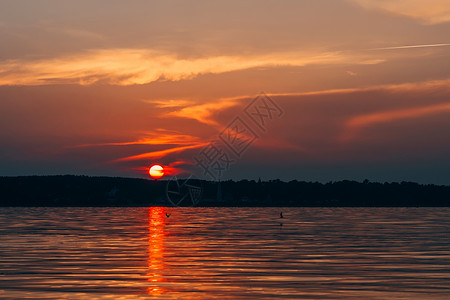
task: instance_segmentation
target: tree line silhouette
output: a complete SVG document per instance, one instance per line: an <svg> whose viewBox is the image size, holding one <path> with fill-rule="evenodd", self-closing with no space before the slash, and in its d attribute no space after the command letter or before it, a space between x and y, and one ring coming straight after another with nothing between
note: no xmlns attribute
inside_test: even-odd
<svg viewBox="0 0 450 300"><path fill-rule="evenodd" d="M200 187L202 191L199 206L301 206L312 207L316 206L339 207L345 206L360 207L427 207L431 206L440 207L450 207L450 186L424 185L411 182L402 182L382 183L365 181L359 182L346 180L326 183L298 181L294 180L287 182L279 180L262 181L246 180L235 181L231 180L220 182L197 180L190 180L188 184ZM62 176L34 176L0 177L0 206L170 206L166 196L167 180L158 181L132 178L77 176L70 175Z"/></svg>

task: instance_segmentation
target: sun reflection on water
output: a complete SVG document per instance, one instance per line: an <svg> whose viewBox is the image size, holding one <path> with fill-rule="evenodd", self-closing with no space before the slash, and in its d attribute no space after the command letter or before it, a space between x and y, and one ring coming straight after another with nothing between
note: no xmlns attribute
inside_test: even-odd
<svg viewBox="0 0 450 300"><path fill-rule="evenodd" d="M165 221L165 208L161 207L149 207L149 212L148 219L149 217L148 249L148 264L147 275L149 283L149 286L147 290L149 295L159 295L164 293L164 289L159 284L165 280L162 273L164 266L163 260L164 254L164 241L165 233L164 229Z"/></svg>

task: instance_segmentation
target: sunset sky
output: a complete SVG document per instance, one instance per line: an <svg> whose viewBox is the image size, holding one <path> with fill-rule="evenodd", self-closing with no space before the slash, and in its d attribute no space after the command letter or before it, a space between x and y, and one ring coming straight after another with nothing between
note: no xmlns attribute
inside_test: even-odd
<svg viewBox="0 0 450 300"><path fill-rule="evenodd" d="M154 162L165 166L168 174L207 176L196 160L212 141L231 157L234 153L221 141L237 117L255 134L250 145L237 155L221 175L221 179L271 179L317 181L355 180L388 181L414 181L422 183L450 184L450 0L353 0L233 1L128 1L0 0L0 176L74 174L149 178L146 171ZM246 114L246 108L262 91L279 108L261 127Z"/></svg>

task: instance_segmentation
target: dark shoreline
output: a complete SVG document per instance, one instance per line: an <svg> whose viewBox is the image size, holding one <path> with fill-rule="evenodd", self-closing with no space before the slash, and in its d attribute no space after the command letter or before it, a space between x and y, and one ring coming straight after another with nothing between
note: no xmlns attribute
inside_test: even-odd
<svg viewBox="0 0 450 300"><path fill-rule="evenodd" d="M279 180L263 181L244 180L238 181L221 181L219 189L217 182L190 179L189 184L202 190L201 201L195 206L204 207L450 207L450 186L425 185L409 182L380 183L367 181L359 182L347 180L327 183L296 181L284 182ZM76 176L72 175L63 175L59 176L34 176L0 177L0 207L131 207L172 206L167 199L167 184L175 182L166 180L157 181L133 178ZM192 202L181 202L181 206L192 206ZM180 193L189 193L186 189Z"/></svg>

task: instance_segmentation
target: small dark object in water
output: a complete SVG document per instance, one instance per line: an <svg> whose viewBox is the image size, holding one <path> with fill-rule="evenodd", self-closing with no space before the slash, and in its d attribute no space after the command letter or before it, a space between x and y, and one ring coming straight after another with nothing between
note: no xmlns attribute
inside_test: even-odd
<svg viewBox="0 0 450 300"><path fill-rule="evenodd" d="M169 214L166 212L165 214L167 218L169 218L171 214Z"/></svg>
<svg viewBox="0 0 450 300"><path fill-rule="evenodd" d="M284 218L282 211L281 213L280 211L280 218Z"/></svg>

